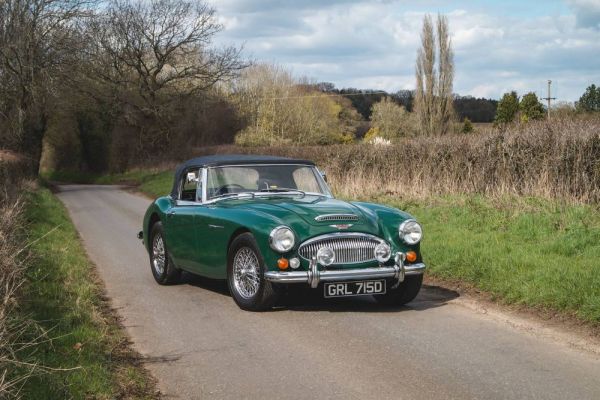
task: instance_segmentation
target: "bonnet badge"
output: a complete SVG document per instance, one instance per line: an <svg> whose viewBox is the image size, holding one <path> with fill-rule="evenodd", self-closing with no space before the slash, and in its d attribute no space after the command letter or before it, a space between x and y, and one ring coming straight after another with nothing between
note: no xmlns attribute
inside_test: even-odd
<svg viewBox="0 0 600 400"><path fill-rule="evenodd" d="M332 227L342 230L347 229L353 226L353 224L333 224L329 226Z"/></svg>

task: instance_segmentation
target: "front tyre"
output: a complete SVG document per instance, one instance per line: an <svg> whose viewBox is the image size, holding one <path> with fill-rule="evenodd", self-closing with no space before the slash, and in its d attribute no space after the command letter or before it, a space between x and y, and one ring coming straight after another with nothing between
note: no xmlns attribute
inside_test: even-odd
<svg viewBox="0 0 600 400"><path fill-rule="evenodd" d="M404 282L401 282L397 288L388 290L386 294L373 296L381 304L392 306L397 306L406 304L413 300L418 294L422 285L423 275L422 274L418 275L405 276Z"/></svg>
<svg viewBox="0 0 600 400"><path fill-rule="evenodd" d="M174 264L171 259L167 249L164 237L164 231L161 222L157 222L151 227L150 244L150 265L153 276L157 283L163 285L167 285L176 283L180 280L181 272Z"/></svg>
<svg viewBox="0 0 600 400"><path fill-rule="evenodd" d="M230 292L237 305L242 309L252 311L261 311L271 309L277 300L278 296L272 284L264 279L264 274L266 267L263 258L252 234L248 233L244 233L236 237L233 241L229 249L228 256L227 279Z"/></svg>

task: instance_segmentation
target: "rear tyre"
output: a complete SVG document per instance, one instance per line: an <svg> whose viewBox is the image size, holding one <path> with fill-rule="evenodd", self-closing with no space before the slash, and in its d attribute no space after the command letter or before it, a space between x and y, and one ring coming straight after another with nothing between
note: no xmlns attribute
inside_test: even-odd
<svg viewBox="0 0 600 400"><path fill-rule="evenodd" d="M169 254L164 237L164 231L161 222L157 222L151 227L150 242L150 265L153 276L157 283L163 285L168 285L176 283L180 280L181 270L176 267L172 261Z"/></svg>
<svg viewBox="0 0 600 400"><path fill-rule="evenodd" d="M386 294L373 296L381 304L392 306L395 305L403 305L412 301L418 294L422 285L423 275L419 275L405 276L404 281L400 283L398 287L394 289L389 289Z"/></svg>
<svg viewBox="0 0 600 400"><path fill-rule="evenodd" d="M264 275L266 268L265 263L253 235L249 233L245 233L236 237L233 241L229 249L228 256L227 279L230 292L235 302L241 309L251 311L263 311L272 308L275 304L278 298L278 294L274 286L271 282L265 280Z"/></svg>

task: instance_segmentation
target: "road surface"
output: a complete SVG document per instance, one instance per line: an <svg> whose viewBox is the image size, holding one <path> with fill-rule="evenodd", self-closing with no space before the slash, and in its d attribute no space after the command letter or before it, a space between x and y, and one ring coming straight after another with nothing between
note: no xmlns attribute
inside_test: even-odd
<svg viewBox="0 0 600 400"><path fill-rule="evenodd" d="M159 388L167 398L196 399L465 399L600 399L600 357L522 331L455 303L451 293L426 288L410 306L391 309L382 308L369 299L322 300L318 294L302 293L289 300L286 307L273 312L255 313L241 311L230 298L224 283L188 276L181 285L159 286L153 281L146 251L136 236L149 200L112 186L62 185L58 195L67 207L74 222L115 306L122 317L136 349L148 359L147 367L159 381Z"/></svg>

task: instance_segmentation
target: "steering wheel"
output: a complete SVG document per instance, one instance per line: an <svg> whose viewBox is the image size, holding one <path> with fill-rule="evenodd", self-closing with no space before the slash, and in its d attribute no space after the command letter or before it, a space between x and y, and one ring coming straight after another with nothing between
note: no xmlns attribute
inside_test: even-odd
<svg viewBox="0 0 600 400"><path fill-rule="evenodd" d="M233 183L229 184L226 184L222 186L217 189L217 193L218 195L222 195L226 193L229 193L229 189L232 188L237 188L243 190L245 190L245 188L238 184ZM227 191L224 190L227 189Z"/></svg>

